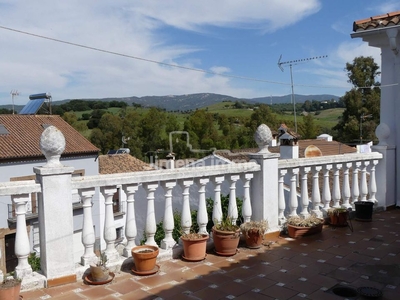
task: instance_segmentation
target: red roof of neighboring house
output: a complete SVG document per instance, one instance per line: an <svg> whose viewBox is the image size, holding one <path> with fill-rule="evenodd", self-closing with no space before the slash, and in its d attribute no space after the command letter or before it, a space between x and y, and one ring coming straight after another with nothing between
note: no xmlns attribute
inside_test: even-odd
<svg viewBox="0 0 400 300"><path fill-rule="evenodd" d="M356 21L353 24L353 31L355 32L368 30L387 27L398 25L400 25L400 11L395 11L397 12L393 12L364 19Z"/></svg>
<svg viewBox="0 0 400 300"><path fill-rule="evenodd" d="M134 157L129 154L115 154L111 155L99 155L99 174L109 174L122 173L153 170L155 169L152 166Z"/></svg>
<svg viewBox="0 0 400 300"><path fill-rule="evenodd" d="M18 115L6 114L0 116L0 161L17 161L33 159L43 159L44 157L40 149L40 140L42 132L50 125L57 127L64 135L66 142L65 150L61 157L69 156L84 155L97 155L100 150L58 115Z"/></svg>

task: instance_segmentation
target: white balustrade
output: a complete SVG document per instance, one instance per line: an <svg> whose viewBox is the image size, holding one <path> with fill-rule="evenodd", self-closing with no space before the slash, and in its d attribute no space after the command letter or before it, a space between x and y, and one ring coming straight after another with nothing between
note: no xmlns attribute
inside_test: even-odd
<svg viewBox="0 0 400 300"><path fill-rule="evenodd" d="M340 202L341 198L340 185L340 171L342 167L342 164L335 164L334 167L333 182L332 193L333 207L337 208L341 207Z"/></svg>
<svg viewBox="0 0 400 300"><path fill-rule="evenodd" d="M350 168L352 165L352 163L346 163L344 164L343 175L343 183L342 190L343 198L343 202L342 206L345 208L351 208L350 199L351 195L350 184L350 177L349 172Z"/></svg>
<svg viewBox="0 0 400 300"><path fill-rule="evenodd" d="M28 257L30 253L30 245L27 231L26 222L26 206L30 198L28 194L21 194L19 195L13 195L12 200L15 206L15 212L17 220L16 228L15 249L15 254L18 259L18 264L15 270L15 274L17 278L22 278L31 274L33 270L28 262Z"/></svg>
<svg viewBox="0 0 400 300"><path fill-rule="evenodd" d="M244 193L242 207L242 213L241 211L244 221L244 222L248 222L251 220L252 212L251 202L250 195L250 181L253 177L253 174L245 173L240 176L241 179L243 183Z"/></svg>
<svg viewBox="0 0 400 300"><path fill-rule="evenodd" d="M332 165L330 164L326 164L328 165L324 165L323 170L324 173L322 198L323 204L323 208L326 213L329 208L330 208L331 196L330 186L329 177L330 170L332 169Z"/></svg>
<svg viewBox="0 0 400 300"><path fill-rule="evenodd" d="M79 196L80 194L83 210L83 216L82 235L81 240L84 247L84 253L81 257L81 264L84 266L96 262L97 258L94 252L95 235L92 212L92 199L95 193L95 188L88 188L86 189L82 189L78 190Z"/></svg>
<svg viewBox="0 0 400 300"><path fill-rule="evenodd" d="M158 186L158 183L147 183L142 186L146 189L147 193L147 208L146 219L145 228L146 240L145 244L148 245L158 246L154 238L156 231L155 205L154 203L155 197L154 195L156 190Z"/></svg>
<svg viewBox="0 0 400 300"><path fill-rule="evenodd" d="M198 187L199 198L198 207L197 217L197 221L199 228L199 233L204 234L208 234L207 230L207 226L208 220L206 202L205 193L205 189L206 185L209 181L209 179L207 178L196 178L196 183Z"/></svg>
<svg viewBox="0 0 400 300"><path fill-rule="evenodd" d="M283 225L285 223L286 219L285 215L284 215L286 207L284 192L284 178L287 172L287 170L283 169L279 169L278 184L278 210L279 208L278 215L279 225Z"/></svg>
<svg viewBox="0 0 400 300"><path fill-rule="evenodd" d="M117 237L114 219L113 206L113 197L117 190L116 186L105 186L100 189L103 196L105 200L104 205L105 203L105 210L104 233L104 239L106 243L106 248L104 252L107 256L108 262L113 262L118 261L119 255L115 247L115 242Z"/></svg>
<svg viewBox="0 0 400 300"><path fill-rule="evenodd" d="M223 213L222 214L221 195L221 185L224 180L225 176L215 176L213 177L214 187L214 197L213 204L212 221L218 224L222 221Z"/></svg>
<svg viewBox="0 0 400 300"><path fill-rule="evenodd" d="M370 168L370 172L369 191L369 201L376 203L377 202L376 195L377 191L376 178L375 176L376 172L376 168L375 168L378 163L378 160L372 160L372 163Z"/></svg>
<svg viewBox="0 0 400 300"><path fill-rule="evenodd" d="M312 187L312 203L313 207L312 212L318 217L322 217L322 213L320 210L321 197L319 183L319 173L323 167L319 166L314 166L312 169L313 178Z"/></svg>
<svg viewBox="0 0 400 300"><path fill-rule="evenodd" d="M189 190L191 185L193 185L194 181L192 180L182 180L181 179L180 184L183 188L183 194L182 192L183 198L182 206L181 221L181 227L183 232L187 234L190 233L192 222L190 208L190 195Z"/></svg>
<svg viewBox="0 0 400 300"><path fill-rule="evenodd" d="M139 188L137 184L133 184L129 185L123 185L123 189L127 197L126 201L127 205L126 210L126 219L125 234L127 241L125 248L124 246L123 254L126 258L131 256L131 249L136 246L135 239L137 235L137 229L135 213L135 208L134 206L135 200L134 196L138 189Z"/></svg>
<svg viewBox="0 0 400 300"><path fill-rule="evenodd" d="M234 224L235 224L238 218L238 214L236 196L236 182L240 179L240 175L231 175L230 178L230 189L229 198L228 211L228 215L227 217L231 219L233 225Z"/></svg>
<svg viewBox="0 0 400 300"><path fill-rule="evenodd" d="M302 209L300 213L301 216L305 218L309 215L308 207L309 207L308 185L308 175L311 169L310 167L303 167L300 169L301 179L301 205Z"/></svg>
<svg viewBox="0 0 400 300"><path fill-rule="evenodd" d="M291 169L290 178L290 196L289 207L290 209L289 216L297 216L298 201L297 198L297 178L299 171L298 167L297 168Z"/></svg>
<svg viewBox="0 0 400 300"><path fill-rule="evenodd" d="M367 183L367 168L369 164L369 161L363 161L362 164L361 170L360 187L361 201L367 201L368 188Z"/></svg>
<svg viewBox="0 0 400 300"><path fill-rule="evenodd" d="M360 191L359 193L359 179L358 175L361 162L357 161L359 162L353 162L353 167L352 172L353 170L352 177L352 189L351 187L352 193L352 203L354 206L354 202L355 202L359 200Z"/></svg>
<svg viewBox="0 0 400 300"><path fill-rule="evenodd" d="M174 229L174 220L172 202L172 190L176 185L176 181L166 181L161 184L165 192L165 203L164 212L163 227L165 235L164 239L161 242L161 249L171 249L176 243L173 238L172 233Z"/></svg>

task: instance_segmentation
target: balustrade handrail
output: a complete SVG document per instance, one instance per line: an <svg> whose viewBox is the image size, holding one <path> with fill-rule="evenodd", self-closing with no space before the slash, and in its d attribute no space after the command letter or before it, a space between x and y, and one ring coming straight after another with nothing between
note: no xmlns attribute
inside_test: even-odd
<svg viewBox="0 0 400 300"><path fill-rule="evenodd" d="M110 174L87 176L72 178L72 189L78 189L125 184L131 184L155 182L162 181L175 180L189 178L195 178L217 176L228 174L236 174L248 172L256 172L261 170L261 167L255 162L247 162L245 163L237 163L213 166L190 167L186 168L143 171L126 173Z"/></svg>
<svg viewBox="0 0 400 300"><path fill-rule="evenodd" d="M40 184L35 182L35 180L28 180L24 181L2 182L0 182L0 196L17 195L35 193L43 191Z"/></svg>
<svg viewBox="0 0 400 300"><path fill-rule="evenodd" d="M308 166L312 166L326 164L333 164L360 161L379 159L382 159L383 155L377 152L372 152L370 153L355 153L335 155L324 156L312 157L308 158L288 159L280 159L278 162L278 168L281 169L303 167Z"/></svg>

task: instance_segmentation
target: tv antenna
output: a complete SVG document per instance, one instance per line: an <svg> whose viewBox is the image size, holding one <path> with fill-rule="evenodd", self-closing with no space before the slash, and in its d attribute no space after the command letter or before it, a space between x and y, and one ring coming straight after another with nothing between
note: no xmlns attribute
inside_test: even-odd
<svg viewBox="0 0 400 300"><path fill-rule="evenodd" d="M293 81L292 69L292 65L303 63L313 60L318 59L325 58L329 57L327 55L301 59L293 60L291 61L281 62L282 54L281 54L277 64L279 65L277 66L281 69L282 73L284 70L282 66L282 65L289 64L290 68L291 86L291 90L292 94L291 97L291 101L293 104L294 117L295 129L296 134L297 132L297 127L296 108Z"/></svg>
<svg viewBox="0 0 400 300"><path fill-rule="evenodd" d="M14 106L14 100L15 96L18 96L19 94L20 93L16 90L12 90L10 93L12 97L12 103L13 107L12 109L12 113L13 115L15 111Z"/></svg>

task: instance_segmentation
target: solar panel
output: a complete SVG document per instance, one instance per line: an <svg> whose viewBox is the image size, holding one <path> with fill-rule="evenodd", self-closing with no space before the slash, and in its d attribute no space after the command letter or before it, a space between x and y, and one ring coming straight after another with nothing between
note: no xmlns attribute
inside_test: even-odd
<svg viewBox="0 0 400 300"><path fill-rule="evenodd" d="M20 114L25 115L29 115L36 114L46 99L45 98L41 98L41 99L30 100L19 113Z"/></svg>
<svg viewBox="0 0 400 300"><path fill-rule="evenodd" d="M6 128L3 124L0 124L0 133L1 135L5 134L9 134L8 130Z"/></svg>

